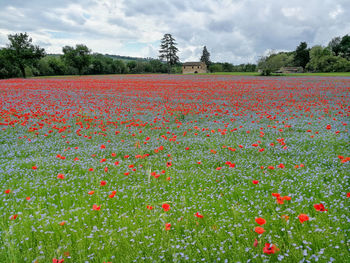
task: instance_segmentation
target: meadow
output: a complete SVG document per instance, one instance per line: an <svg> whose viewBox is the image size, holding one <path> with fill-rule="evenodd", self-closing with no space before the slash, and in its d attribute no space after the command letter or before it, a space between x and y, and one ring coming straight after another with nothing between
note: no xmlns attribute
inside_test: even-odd
<svg viewBox="0 0 350 263"><path fill-rule="evenodd" d="M217 75L120 75L111 76L23 79L0 80L0 262L236 262L345 262L349 260L350 144L349 132L350 100L350 78L332 77L260 77Z"/></svg>

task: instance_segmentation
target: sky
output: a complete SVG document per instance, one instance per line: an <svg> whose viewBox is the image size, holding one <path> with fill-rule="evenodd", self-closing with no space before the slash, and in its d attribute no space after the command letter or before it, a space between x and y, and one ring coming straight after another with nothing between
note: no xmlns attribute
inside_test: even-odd
<svg viewBox="0 0 350 263"><path fill-rule="evenodd" d="M210 59L215 62L246 63L255 63L259 57L273 51L292 51L303 40L310 46L317 45L326 45L334 37L350 34L350 0L202 0L198 1L172 0L81 0L74 1L63 0L0 0L0 48L8 44L7 35L22 32L27 32L35 44L45 48L47 53L62 53L62 47L68 45L85 44L94 52L129 56L158 58L160 41L165 33L170 33L176 39L180 62L199 61L204 45L211 54Z"/></svg>

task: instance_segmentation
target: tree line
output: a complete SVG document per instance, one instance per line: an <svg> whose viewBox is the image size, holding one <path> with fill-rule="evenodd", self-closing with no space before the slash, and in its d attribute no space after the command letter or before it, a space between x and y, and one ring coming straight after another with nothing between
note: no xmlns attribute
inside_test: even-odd
<svg viewBox="0 0 350 263"><path fill-rule="evenodd" d="M77 75L94 74L120 74L153 73L166 73L170 72L177 73L181 72L181 66L174 65L170 70L167 64L158 59L136 60L128 60L114 59L110 56L92 52L86 45L78 44L74 47L70 46L66 46L62 48L62 55L47 55L44 49L32 44L32 40L27 33L20 33L8 36L9 44L4 48L0 49L0 78L24 77L31 76Z"/></svg>
<svg viewBox="0 0 350 263"><path fill-rule="evenodd" d="M327 46L316 45L310 48L308 48L307 42L301 42L297 47L295 51L287 52L277 52L279 53L272 52L266 56L261 57L258 62L258 69L261 71L262 75L269 75L283 67L300 67L302 71L313 72L350 72L350 35L345 35L342 37L335 37L329 42Z"/></svg>
<svg viewBox="0 0 350 263"><path fill-rule="evenodd" d="M158 59L138 60L126 60L116 59L110 56L92 52L86 45L78 44L74 47L70 46L66 46L62 48L62 55L47 55L44 49L36 45L32 44L32 40L27 33L19 33L8 36L9 44L4 48L0 48L0 78L35 76L100 74L172 73L181 73L181 64L179 60L177 44L175 40L171 34L165 34L161 41ZM209 72L255 72L259 70L262 75L269 75L283 67L300 67L302 71L317 72L350 72L350 35L345 36L333 38L326 47L317 45L309 49L306 42L301 42L294 51L288 52L272 52L267 55L260 58L257 64L246 64L234 65L230 63L214 63L210 61L210 54L205 45L200 60L206 64Z"/></svg>

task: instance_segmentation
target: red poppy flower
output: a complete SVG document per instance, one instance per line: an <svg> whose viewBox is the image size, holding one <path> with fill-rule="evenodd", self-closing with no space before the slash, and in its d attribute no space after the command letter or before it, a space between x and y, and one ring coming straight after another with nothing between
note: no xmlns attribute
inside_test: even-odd
<svg viewBox="0 0 350 263"><path fill-rule="evenodd" d="M101 209L101 205L99 206L98 207L95 203L92 208L93 210L98 211Z"/></svg>
<svg viewBox="0 0 350 263"><path fill-rule="evenodd" d="M166 223L165 226L165 230L167 231L171 229L171 224L170 223Z"/></svg>
<svg viewBox="0 0 350 263"><path fill-rule="evenodd" d="M258 241L259 240L255 239L253 245L255 247L257 247L258 243Z"/></svg>
<svg viewBox="0 0 350 263"><path fill-rule="evenodd" d="M193 215L198 218L203 218L203 214L202 216L198 211L197 213Z"/></svg>
<svg viewBox="0 0 350 263"><path fill-rule="evenodd" d="M27 196L26 199L28 201L30 201L31 197Z"/></svg>
<svg viewBox="0 0 350 263"><path fill-rule="evenodd" d="M88 194L90 195L92 195L96 192L94 191L89 191Z"/></svg>
<svg viewBox="0 0 350 263"><path fill-rule="evenodd" d="M265 243L265 247L263 249L263 253L269 254L273 254L279 251L279 250L275 245L267 243Z"/></svg>
<svg viewBox="0 0 350 263"><path fill-rule="evenodd" d="M63 263L64 261L64 259L61 259L59 260L55 258L53 259L53 263Z"/></svg>
<svg viewBox="0 0 350 263"><path fill-rule="evenodd" d="M170 210L170 205L166 203L165 202L162 206L162 207L164 210L166 212Z"/></svg>
<svg viewBox="0 0 350 263"><path fill-rule="evenodd" d="M149 205L147 205L147 209L152 210L153 210L153 207Z"/></svg>
<svg viewBox="0 0 350 263"><path fill-rule="evenodd" d="M101 149L105 149L106 147L106 146L102 144L100 147Z"/></svg>
<svg viewBox="0 0 350 263"><path fill-rule="evenodd" d="M16 215L12 215L10 218L10 220L15 220L18 216L18 214L14 214Z"/></svg>
<svg viewBox="0 0 350 263"><path fill-rule="evenodd" d="M65 175L60 173L57 175L57 179L65 179Z"/></svg>
<svg viewBox="0 0 350 263"><path fill-rule="evenodd" d="M259 234L263 234L265 232L264 228L260 227L255 227L254 231Z"/></svg>
<svg viewBox="0 0 350 263"><path fill-rule="evenodd" d="M12 190L8 189L4 191L5 194L9 194L11 191Z"/></svg>
<svg viewBox="0 0 350 263"><path fill-rule="evenodd" d="M91 172L95 170L92 168L87 169Z"/></svg>
<svg viewBox="0 0 350 263"><path fill-rule="evenodd" d="M257 180L253 180L252 183L254 184L258 184L260 182Z"/></svg>
<svg viewBox="0 0 350 263"><path fill-rule="evenodd" d="M61 226L65 225L66 221L63 221L58 224Z"/></svg>
<svg viewBox="0 0 350 263"><path fill-rule="evenodd" d="M260 217L259 218L255 218L256 223L260 225L262 225L266 223L266 220Z"/></svg>
<svg viewBox="0 0 350 263"><path fill-rule="evenodd" d="M32 166L33 171L34 170L37 170L37 166Z"/></svg>
<svg viewBox="0 0 350 263"><path fill-rule="evenodd" d="M101 181L100 184L100 186L105 186L106 185L106 181Z"/></svg>
<svg viewBox="0 0 350 263"><path fill-rule="evenodd" d="M314 204L314 208L318 211L323 212L328 211L328 209L325 209L324 205L321 203L319 204Z"/></svg>
<svg viewBox="0 0 350 263"><path fill-rule="evenodd" d="M309 219L308 215L304 214L300 214L298 217L301 224L302 223L309 220Z"/></svg>
<svg viewBox="0 0 350 263"><path fill-rule="evenodd" d="M282 163L281 162L278 166L278 168L284 169L285 167L286 166Z"/></svg>

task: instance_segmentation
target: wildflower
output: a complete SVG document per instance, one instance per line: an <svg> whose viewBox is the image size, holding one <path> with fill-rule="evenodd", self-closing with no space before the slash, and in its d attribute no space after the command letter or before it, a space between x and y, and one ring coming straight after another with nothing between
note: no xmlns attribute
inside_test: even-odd
<svg viewBox="0 0 350 263"><path fill-rule="evenodd" d="M18 216L18 214L14 214L16 215L12 215L10 218L10 220L15 220Z"/></svg>
<svg viewBox="0 0 350 263"><path fill-rule="evenodd" d="M63 221L58 224L61 226L65 225L66 221Z"/></svg>
<svg viewBox="0 0 350 263"><path fill-rule="evenodd" d="M33 171L34 170L37 170L37 166L32 166Z"/></svg>
<svg viewBox="0 0 350 263"><path fill-rule="evenodd" d="M198 218L203 218L203 214L202 216L198 211L197 213L193 215Z"/></svg>
<svg viewBox="0 0 350 263"><path fill-rule="evenodd" d="M102 205L98 206L95 204L94 204L92 208L93 210L98 211L100 210L101 206Z"/></svg>
<svg viewBox="0 0 350 263"><path fill-rule="evenodd" d="M115 191L111 191L113 192L109 195L109 198L114 198L115 194L116 196L117 191L113 190Z"/></svg>
<svg viewBox="0 0 350 263"><path fill-rule="evenodd" d="M52 262L55 263L63 263L64 261L64 259L61 259L59 260L55 258L54 257Z"/></svg>
<svg viewBox="0 0 350 263"><path fill-rule="evenodd" d="M302 223L309 220L309 219L308 215L304 214L300 214L298 217L301 224Z"/></svg>
<svg viewBox="0 0 350 263"><path fill-rule="evenodd" d="M282 163L281 162L278 166L278 168L284 169L285 167L286 166Z"/></svg>
<svg viewBox="0 0 350 263"><path fill-rule="evenodd" d="M289 220L289 216L287 215L282 215L281 218L286 220L287 222Z"/></svg>
<svg viewBox="0 0 350 263"><path fill-rule="evenodd" d="M162 206L162 207L164 210L166 212L170 210L170 205L166 203L165 202Z"/></svg>
<svg viewBox="0 0 350 263"><path fill-rule="evenodd" d="M89 191L88 194L90 195L92 195L96 192L94 191Z"/></svg>
<svg viewBox="0 0 350 263"><path fill-rule="evenodd" d="M328 211L328 209L325 209L324 205L321 203L319 204L314 204L314 208L318 211L323 212Z"/></svg>
<svg viewBox="0 0 350 263"><path fill-rule="evenodd" d="M106 181L101 181L100 184L100 186L105 186L106 185Z"/></svg>
<svg viewBox="0 0 350 263"><path fill-rule="evenodd" d="M4 191L5 194L9 194L11 191L12 190L8 189Z"/></svg>
<svg viewBox="0 0 350 263"><path fill-rule="evenodd" d="M260 225L262 225L266 223L266 220L260 217L259 218L255 218L256 223Z"/></svg>
<svg viewBox="0 0 350 263"><path fill-rule="evenodd" d="M265 243L265 247L263 249L263 253L270 254L274 254L280 250L273 244Z"/></svg>
<svg viewBox="0 0 350 263"><path fill-rule="evenodd" d="M254 231L259 234L263 234L265 232L264 228L260 227L255 227Z"/></svg>
<svg viewBox="0 0 350 263"><path fill-rule="evenodd" d="M28 201L30 201L31 197L27 196L26 199Z"/></svg>
<svg viewBox="0 0 350 263"><path fill-rule="evenodd" d="M153 210L153 207L149 205L147 205L147 209L152 210Z"/></svg>
<svg viewBox="0 0 350 263"><path fill-rule="evenodd" d="M260 182L257 180L253 180L252 183L254 184L258 184Z"/></svg>
<svg viewBox="0 0 350 263"><path fill-rule="evenodd" d="M60 173L57 175L57 179L65 179L65 175Z"/></svg>
<svg viewBox="0 0 350 263"><path fill-rule="evenodd" d="M93 168L89 168L89 169L87 170L91 172L95 170Z"/></svg>
<svg viewBox="0 0 350 263"><path fill-rule="evenodd" d="M253 245L255 247L257 247L258 243L258 241L259 240L255 239Z"/></svg>
<svg viewBox="0 0 350 263"><path fill-rule="evenodd" d="M165 226L165 230L167 231L171 229L171 224L170 223L166 223Z"/></svg>

